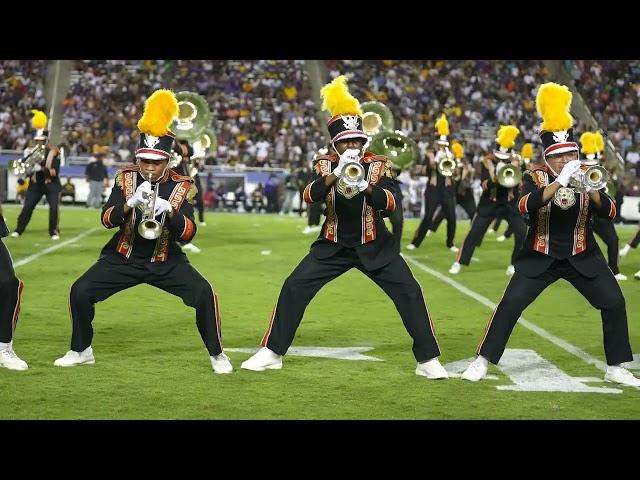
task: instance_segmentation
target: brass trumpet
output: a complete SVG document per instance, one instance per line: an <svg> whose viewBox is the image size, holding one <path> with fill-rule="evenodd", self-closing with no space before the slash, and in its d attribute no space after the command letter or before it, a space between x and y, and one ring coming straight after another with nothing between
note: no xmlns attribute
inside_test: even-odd
<svg viewBox="0 0 640 480"><path fill-rule="evenodd" d="M585 192L587 188L594 190L599 190L605 187L609 178L609 173L605 168L599 165L582 165L580 169L572 178L570 185L577 192Z"/></svg>
<svg viewBox="0 0 640 480"><path fill-rule="evenodd" d="M348 186L354 187L364 179L365 174L364 167L360 163L356 162L350 162L345 164L343 171L339 180Z"/></svg>
<svg viewBox="0 0 640 480"><path fill-rule="evenodd" d="M141 221L138 226L138 233L144 238L150 240L157 239L160 235L162 228L162 224L155 219L155 205L159 187L159 182L152 183L152 175L150 175L148 180L152 185L152 192L148 194L146 206L143 211L143 215Z"/></svg>

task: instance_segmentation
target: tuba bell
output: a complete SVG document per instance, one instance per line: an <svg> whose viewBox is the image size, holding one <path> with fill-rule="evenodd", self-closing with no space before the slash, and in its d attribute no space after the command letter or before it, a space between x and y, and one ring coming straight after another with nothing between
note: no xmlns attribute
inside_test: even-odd
<svg viewBox="0 0 640 480"><path fill-rule="evenodd" d="M401 169L411 166L418 158L419 149L415 141L398 131L382 131L372 137L370 144L368 149L376 154L386 156L391 163L396 167Z"/></svg>
<svg viewBox="0 0 640 480"><path fill-rule="evenodd" d="M160 236L162 229L162 224L155 219L155 205L159 187L159 182L153 183L151 174L148 180L152 185L152 192L148 194L147 201L144 208L141 221L138 226L138 232L144 239L151 240L156 239Z"/></svg>
<svg viewBox="0 0 640 480"><path fill-rule="evenodd" d="M363 113L362 120L363 130L368 136L373 136L384 131L392 131L394 128L394 120L392 112L387 106L380 102L374 101L361 103L361 108Z"/></svg>
<svg viewBox="0 0 640 480"><path fill-rule="evenodd" d="M521 182L522 178L522 173L521 168L510 163L505 164L496 173L496 177L499 184L506 188L513 188Z"/></svg>
<svg viewBox="0 0 640 480"><path fill-rule="evenodd" d="M573 177L571 183L571 187L573 187L576 192L585 192L587 188L594 190L600 190L606 186L609 178L609 173L605 168L599 165L581 165L580 169Z"/></svg>
<svg viewBox="0 0 640 480"><path fill-rule="evenodd" d="M188 91L181 91L176 94L179 111L178 116L171 124L170 130L175 133L176 138L180 140L191 140L198 136L209 126L210 120L210 114L209 107L205 98L196 93Z"/></svg>

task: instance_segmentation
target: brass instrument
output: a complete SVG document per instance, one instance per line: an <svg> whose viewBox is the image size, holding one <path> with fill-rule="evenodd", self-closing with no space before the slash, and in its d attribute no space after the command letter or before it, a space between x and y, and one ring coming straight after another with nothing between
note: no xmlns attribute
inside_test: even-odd
<svg viewBox="0 0 640 480"><path fill-rule="evenodd" d="M599 165L581 165L580 169L572 178L570 185L576 192L585 192L587 188L594 190L600 190L606 186L609 178L609 173L605 168Z"/></svg>
<svg viewBox="0 0 640 480"><path fill-rule="evenodd" d="M150 240L157 239L160 235L162 228L162 224L155 219L155 205L158 194L159 186L159 182L152 183L152 176L151 174L148 180L152 185L152 192L148 194L141 221L138 226L138 233L144 238Z"/></svg>
<svg viewBox="0 0 640 480"><path fill-rule="evenodd" d="M210 128L206 128L192 143L194 154L189 160L188 173L189 176L194 177L198 172L198 168L196 160L203 158L208 154L212 154L216 152L217 148L217 139L214 131Z"/></svg>
<svg viewBox="0 0 640 480"><path fill-rule="evenodd" d="M517 186L522 180L522 173L521 168L510 163L507 163L499 169L496 173L497 180L500 185L506 188L511 188Z"/></svg>
<svg viewBox="0 0 640 480"><path fill-rule="evenodd" d="M40 163L44 160L45 148L44 144L38 144L26 155L19 159L13 160L8 163L8 168L10 172L18 177L27 177L40 170Z"/></svg>
<svg viewBox="0 0 640 480"><path fill-rule="evenodd" d="M386 156L390 162L394 166L402 169L411 166L418 158L419 154L419 150L415 141L398 131L382 131L372 137L369 148L373 153Z"/></svg>
<svg viewBox="0 0 640 480"><path fill-rule="evenodd" d="M451 177L455 174L458 167L458 164L450 150L444 145L441 145L436 155L437 167L438 172L443 176L447 177Z"/></svg>
<svg viewBox="0 0 640 480"><path fill-rule="evenodd" d="M179 110L178 116L171 125L170 130L175 133L176 138L180 140L191 140L198 136L209 126L210 120L210 111L206 99L197 93L186 91L176 92Z"/></svg>
<svg viewBox="0 0 640 480"><path fill-rule="evenodd" d="M348 186L354 187L364 179L365 173L364 167L360 163L356 162L350 162L345 164L340 180L343 183Z"/></svg>
<svg viewBox="0 0 640 480"><path fill-rule="evenodd" d="M394 120L392 112L387 106L380 102L374 101L361 103L361 107L363 114L362 118L363 130L370 137L375 135L384 131L392 131L394 128Z"/></svg>

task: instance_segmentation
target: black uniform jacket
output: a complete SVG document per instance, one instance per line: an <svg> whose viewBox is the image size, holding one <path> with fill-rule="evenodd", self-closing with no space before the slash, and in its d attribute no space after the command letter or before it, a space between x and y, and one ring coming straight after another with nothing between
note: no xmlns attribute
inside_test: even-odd
<svg viewBox="0 0 640 480"><path fill-rule="evenodd" d="M311 253L319 259L329 258L344 247L355 248L360 259L367 270L375 270L387 264L399 253L393 244L393 236L386 227L382 213L393 212L400 202L397 187L390 174L386 157L377 155L366 151L360 161L364 168L366 177L372 188L372 193L359 192L351 198L347 198L337 191L338 181L328 191L324 184L324 177L330 174L338 164L339 158L337 154L321 156L314 161L315 179L304 188L303 197L306 203L325 201L327 206L325 212L326 218L319 237L311 246Z"/></svg>
<svg viewBox="0 0 640 480"><path fill-rule="evenodd" d="M541 201L544 188L556 179L546 165L524 173L522 194L518 203L519 211L523 214L529 214L529 229L523 246L518 255L515 265L516 269L528 276L537 276L546 270L555 259L567 259L583 275L592 278L608 268L607 264L595 240L590 222L592 215L613 219L616 215L616 203L600 189L601 205L598 209L590 199L588 193L575 193L575 202L570 208L564 209L555 204L553 196L546 204Z"/></svg>
<svg viewBox="0 0 640 480"><path fill-rule="evenodd" d="M120 228L101 251L101 257L113 263L147 263L170 264L178 262L187 263L186 257L175 241L179 239L189 243L196 233L196 226L193 216L192 202L197 190L190 177L182 176L168 168L159 183L159 197L169 201L176 212L171 219L166 212L156 218L163 226L160 236L154 240L148 240L138 235L138 228L142 215L141 205L125 216L124 209L126 202L134 193L136 189L144 180L137 165L128 165L117 172L113 189L107 202L102 209L102 224L107 228Z"/></svg>

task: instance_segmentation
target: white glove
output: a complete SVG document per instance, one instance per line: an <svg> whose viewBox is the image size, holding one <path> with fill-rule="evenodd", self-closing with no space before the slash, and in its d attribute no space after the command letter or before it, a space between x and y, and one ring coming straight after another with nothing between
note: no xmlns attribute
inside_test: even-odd
<svg viewBox="0 0 640 480"><path fill-rule="evenodd" d="M556 180L559 183L564 187L567 187L572 177L580 168L581 164L581 160L572 160L565 165Z"/></svg>
<svg viewBox="0 0 640 480"><path fill-rule="evenodd" d="M366 179L362 179L356 186L357 189L358 187L359 192L362 192L368 188L369 184L369 183Z"/></svg>
<svg viewBox="0 0 640 480"><path fill-rule="evenodd" d="M171 203L166 200L162 198L158 197L155 201L155 208L154 217L156 217L162 214L171 210L172 208Z"/></svg>
<svg viewBox="0 0 640 480"><path fill-rule="evenodd" d="M346 149L341 156L337 167L331 172L338 177L342 175L345 164L352 162L359 162L360 156L360 150L356 149Z"/></svg>
<svg viewBox="0 0 640 480"><path fill-rule="evenodd" d="M151 184L147 181L146 181L139 185L133 195L126 202L129 207L134 208L141 204L145 203L147 200L149 195L152 191Z"/></svg>
<svg viewBox="0 0 640 480"><path fill-rule="evenodd" d="M43 170L42 166L38 163L39 164L35 164L33 170L35 172L39 172Z"/></svg>

